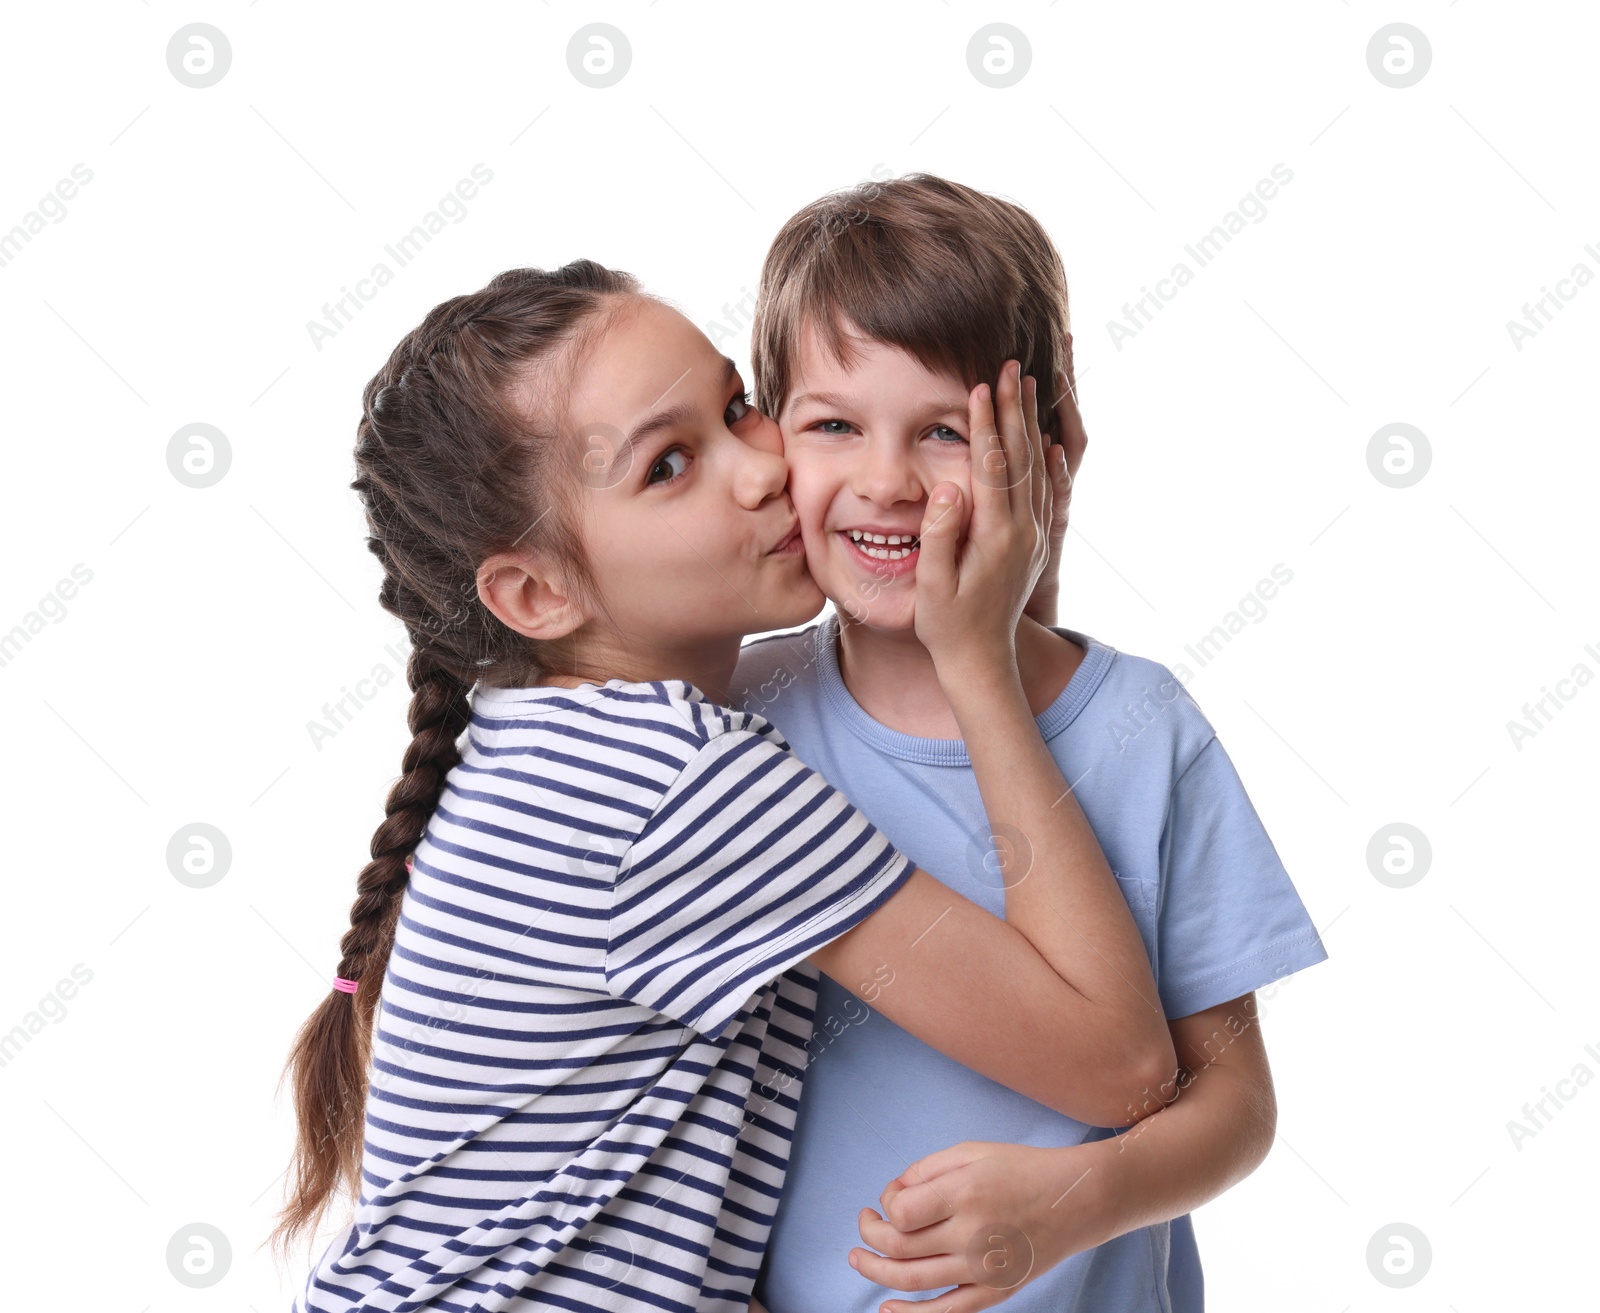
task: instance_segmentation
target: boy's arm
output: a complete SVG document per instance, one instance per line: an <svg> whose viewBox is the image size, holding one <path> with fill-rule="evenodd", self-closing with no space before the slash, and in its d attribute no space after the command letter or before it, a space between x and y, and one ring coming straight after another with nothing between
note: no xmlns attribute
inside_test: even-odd
<svg viewBox="0 0 1600 1313"><path fill-rule="evenodd" d="M1157 1092L1165 1081L1171 1098L1177 1063L1143 940L1091 826L1040 733L1019 678L946 678L940 671L978 782L996 851L1006 855L1000 873L1005 885L1005 920L1024 935L1076 993L1071 1014L1061 1019L1080 1061L1123 1073L1143 1073L1143 1089ZM1144 1106L1130 1105L1125 1119L1105 1125L1125 1125L1156 1110L1160 1095Z"/></svg>
<svg viewBox="0 0 1600 1313"><path fill-rule="evenodd" d="M915 628L930 654L966 746L1002 867L1006 921L1028 939L1073 991L1066 1017L1078 1059L1153 1090L1172 1078L1177 1065L1146 949L1097 839L1039 730L1018 670L1014 640L1024 594L1034 583L1052 500L1031 378L1024 383L1009 361L992 400L982 385L969 397L972 468L970 524L964 523L959 486L936 485L924 514L916 572ZM1130 1109L1121 1126L1152 1110ZM955 551L966 528L965 552Z"/></svg>
<svg viewBox="0 0 1600 1313"><path fill-rule="evenodd" d="M883 1215L864 1207L857 1218L866 1249L850 1250L849 1261L865 1278L896 1291L924 1291L960 1286L939 1304L948 1313L969 1313L994 1306L1065 1259L1134 1229L1178 1218L1217 1196L1255 1170L1271 1147L1277 1119L1274 1089L1251 994L1168 1024L1188 1074L1179 1097L1118 1137L1061 1148L967 1141L919 1160L886 1187L879 1200ZM1000 1244L1010 1243L1014 1277L1001 1278L972 1268L971 1239L982 1228L994 1229ZM889 1300L889 1313L916 1313L913 1301Z"/></svg>
<svg viewBox="0 0 1600 1313"><path fill-rule="evenodd" d="M1017 671L1015 639L1024 597L1036 581L1051 507L1041 431L1022 395L1033 396L1010 361L995 392L1003 422L998 429L986 383L968 394L973 446L970 533L964 534L963 488L948 480L933 487L920 531L913 619L965 738L993 834L1007 852L1003 922L922 870L914 870L878 908L845 933L815 948L808 957L824 973L875 1002L883 1015L962 1064L1090 1125L1124 1126L1155 1108L1142 1093L1173 1081L1177 1063L1140 934L1101 848L1039 732ZM906 986L881 991L875 984L881 966L907 976Z"/></svg>

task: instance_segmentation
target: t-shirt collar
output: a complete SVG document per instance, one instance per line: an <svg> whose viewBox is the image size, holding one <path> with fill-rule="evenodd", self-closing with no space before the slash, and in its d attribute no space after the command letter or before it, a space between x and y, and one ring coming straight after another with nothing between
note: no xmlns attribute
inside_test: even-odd
<svg viewBox="0 0 1600 1313"><path fill-rule="evenodd" d="M916 737L891 729L871 717L856 701L843 680L838 661L839 621L837 612L832 612L813 630L814 660L831 711L854 733L874 749L894 757L923 764L971 767L970 759L963 740ZM1102 682L1115 655L1115 649L1086 634L1061 626L1051 626L1053 632L1076 642L1085 649L1085 657L1059 696L1035 720L1045 741L1066 729L1076 718Z"/></svg>

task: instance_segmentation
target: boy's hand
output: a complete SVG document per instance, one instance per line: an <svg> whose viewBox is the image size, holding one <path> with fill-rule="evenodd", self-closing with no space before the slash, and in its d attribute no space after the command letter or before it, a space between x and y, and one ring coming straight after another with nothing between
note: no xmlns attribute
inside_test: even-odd
<svg viewBox="0 0 1600 1313"><path fill-rule="evenodd" d="M1044 1148L1006 1143L966 1141L918 1160L886 1187L879 1200L884 1215L865 1207L858 1214L859 1233L871 1250L852 1249L848 1257L862 1277L893 1290L913 1292L959 1286L935 1301L939 1313L968 1313L993 1307L1067 1257L1111 1239L1103 1220L1101 1179L1114 1164L1091 1152L1091 1145ZM918 1301L890 1299L879 1306L888 1313L916 1313L929 1307Z"/></svg>
<svg viewBox="0 0 1600 1313"><path fill-rule="evenodd" d="M1054 407L1059 421L1060 440L1048 446L1047 459L1053 490L1052 517L1049 533L1049 557L1037 584L1024 609L1024 614L1042 625L1051 626L1058 623L1059 571L1074 482L1086 448L1087 437L1078 407L1072 349L1072 336L1066 336L1065 371L1056 377L1055 388L1058 399Z"/></svg>
<svg viewBox="0 0 1600 1313"><path fill-rule="evenodd" d="M959 486L945 481L934 488L922 523L915 581L914 628L944 676L963 678L1008 666L1015 672L1015 633L1025 600L1037 581L1047 555L1052 492L1034 400L1035 380L1020 378L1020 364L1007 361L992 399L987 384L976 385L969 396L971 463L971 513Z"/></svg>

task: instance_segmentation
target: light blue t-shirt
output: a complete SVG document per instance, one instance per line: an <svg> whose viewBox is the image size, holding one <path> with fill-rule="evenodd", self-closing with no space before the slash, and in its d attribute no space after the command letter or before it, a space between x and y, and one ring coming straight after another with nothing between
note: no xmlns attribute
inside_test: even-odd
<svg viewBox="0 0 1600 1313"><path fill-rule="evenodd" d="M1202 711L1166 666L1125 653L1070 628L1054 628L1087 651L1071 681L1036 723L1089 820L1135 917L1168 1018L1184 1017L1248 993L1328 956L1228 756ZM855 1218L913 1161L967 1139L1062 1147L1113 1134L1073 1120L945 1057L823 975L811 1058L788 1174L756 1293L772 1313L872 1313L885 1298L905 1298L850 1269L845 1257L861 1240ZM908 736L873 720L851 696L839 673L837 615L803 631L753 640L743 648L728 701L773 722L799 757L839 789L915 862L961 894L1003 918L1004 892L989 863L990 837L980 793L962 741ZM1202 1271L1188 1215L1166 1224L1135 1230L1059 1264L1005 1301L1009 1313L1197 1313L1204 1308Z"/></svg>

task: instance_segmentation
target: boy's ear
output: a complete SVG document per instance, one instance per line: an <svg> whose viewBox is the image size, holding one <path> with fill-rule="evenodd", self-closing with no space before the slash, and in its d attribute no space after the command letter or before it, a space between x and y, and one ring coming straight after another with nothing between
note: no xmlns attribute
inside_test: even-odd
<svg viewBox="0 0 1600 1313"><path fill-rule="evenodd" d="M503 553L483 561L477 575L478 595L486 607L512 630L538 641L551 641L566 637L589 619L587 612L570 591L560 570L539 555Z"/></svg>

